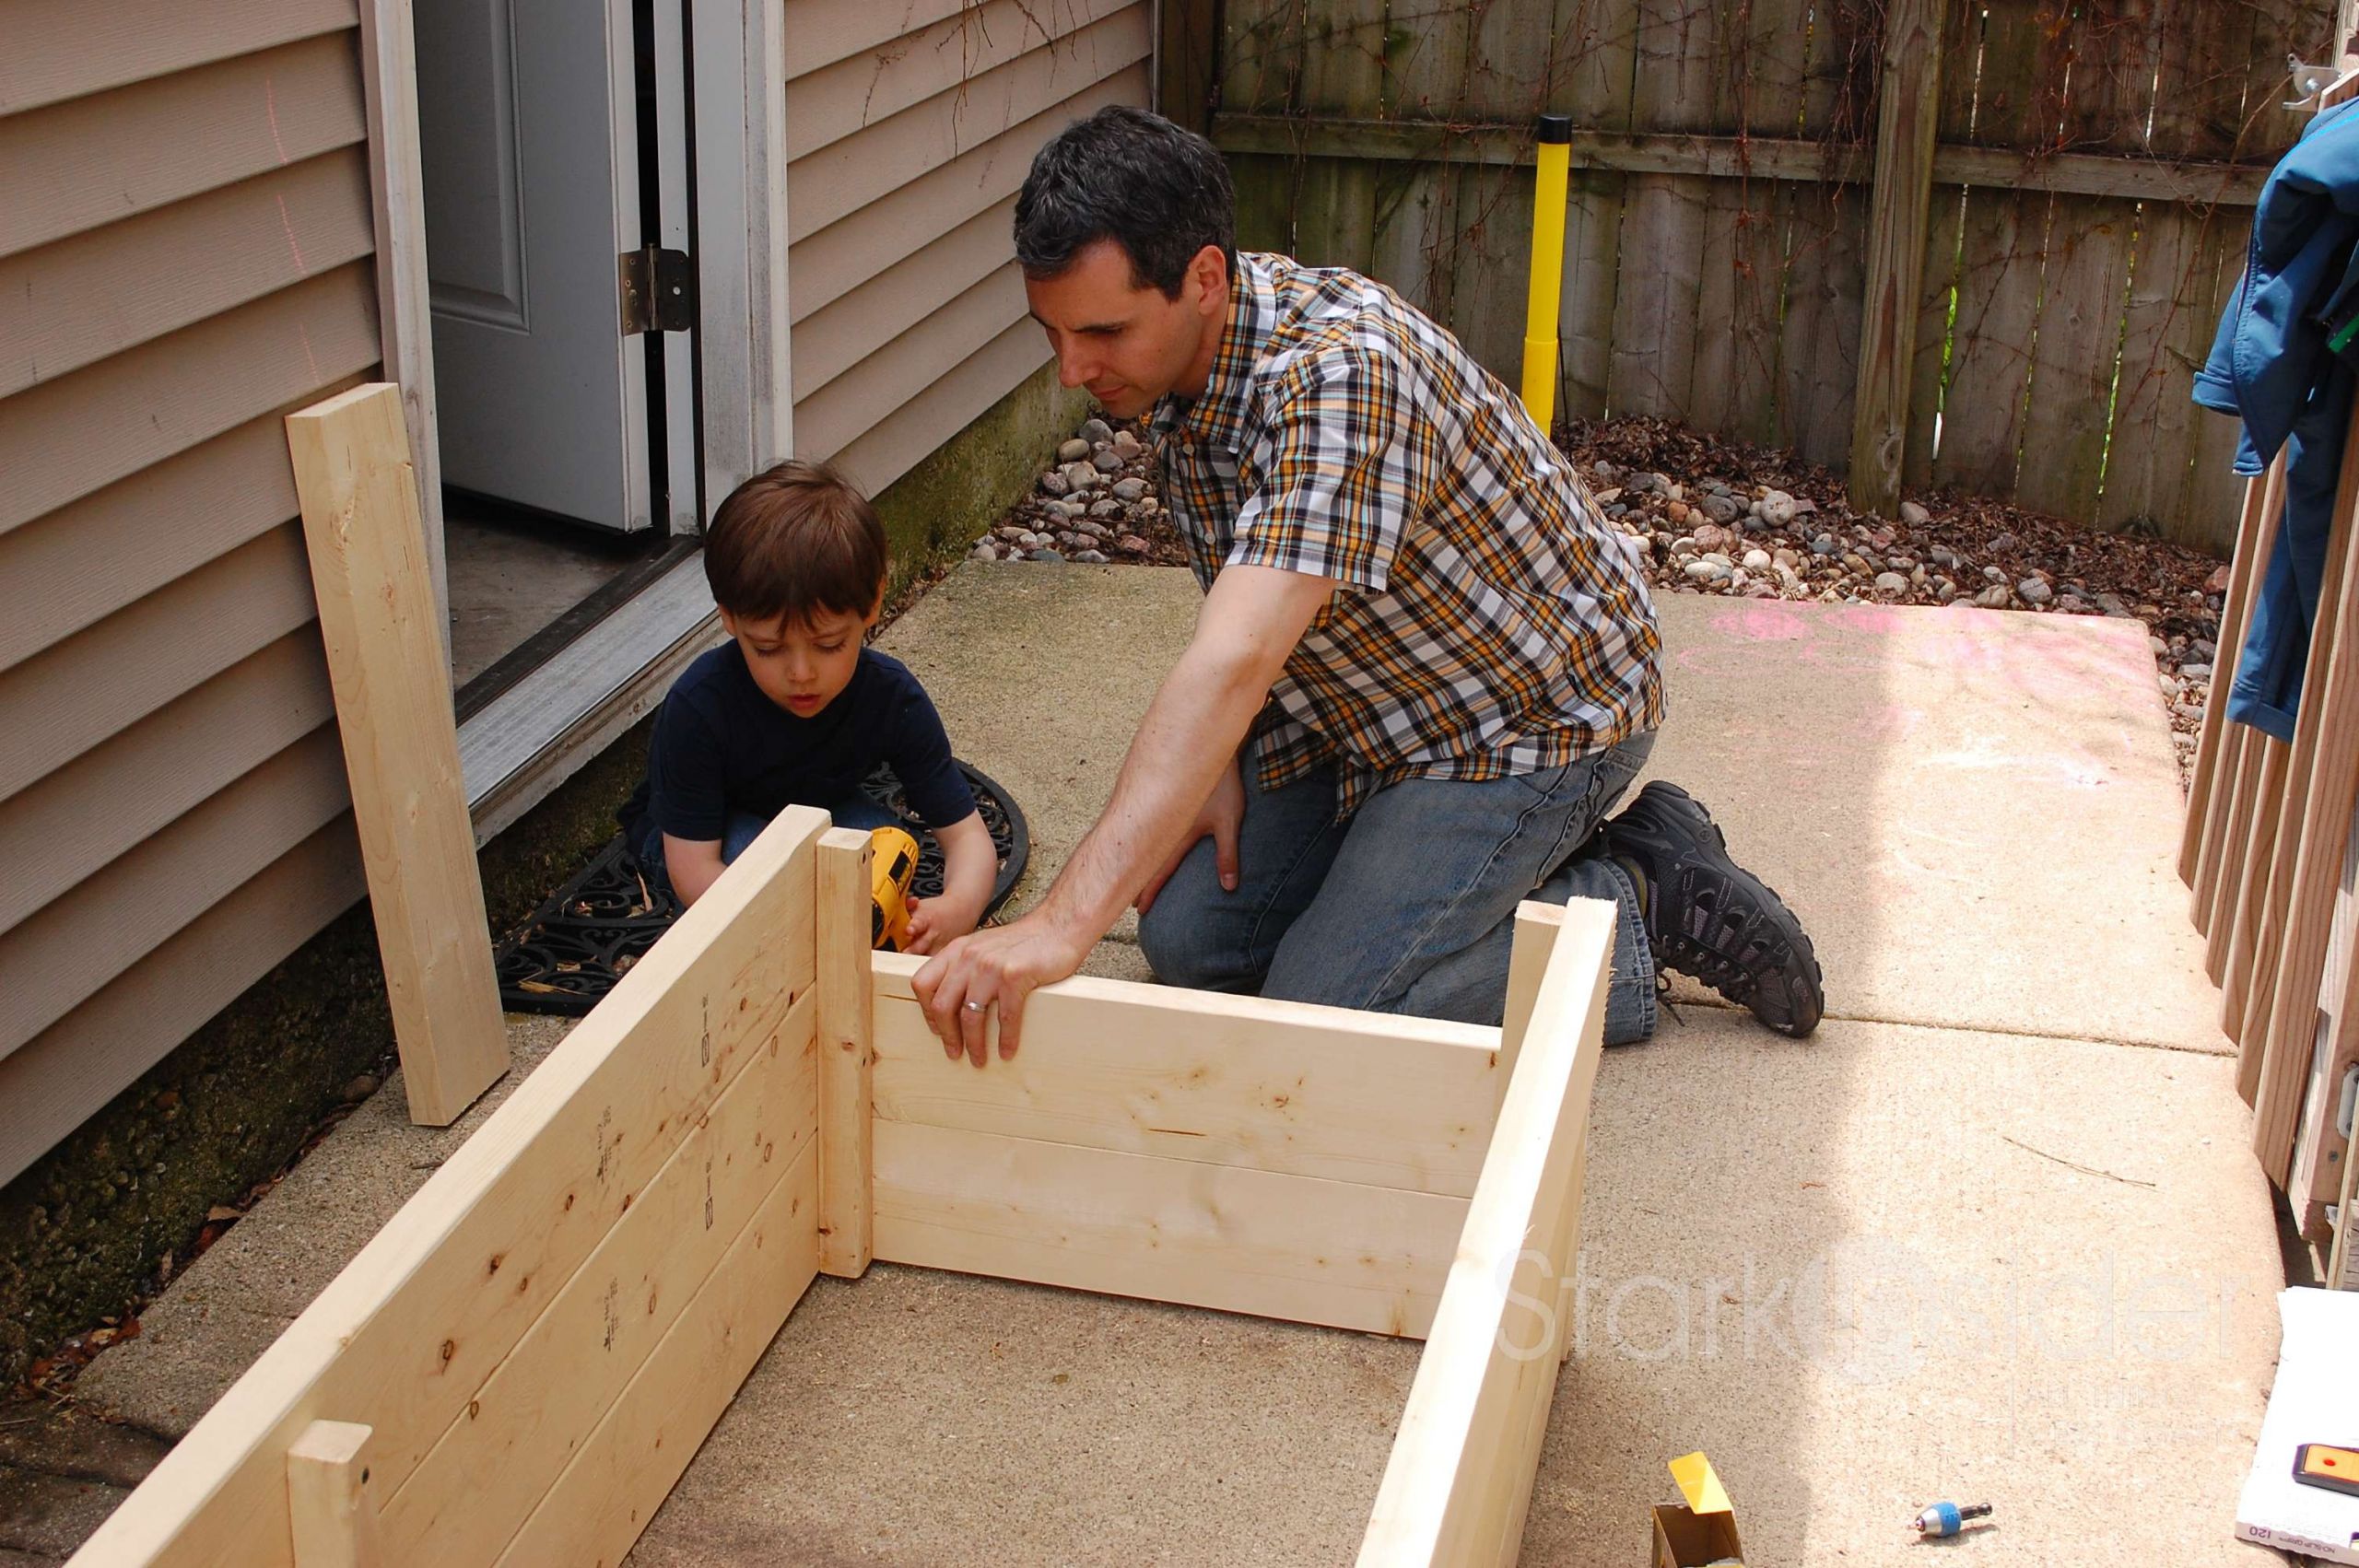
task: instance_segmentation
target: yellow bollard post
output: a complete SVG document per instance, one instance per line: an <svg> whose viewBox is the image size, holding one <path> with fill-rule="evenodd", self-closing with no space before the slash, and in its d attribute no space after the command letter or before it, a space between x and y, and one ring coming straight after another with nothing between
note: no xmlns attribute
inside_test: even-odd
<svg viewBox="0 0 2359 1568"><path fill-rule="evenodd" d="M1543 435L1552 434L1558 352L1558 333L1566 215L1568 194L1570 116L1543 115L1539 121L1537 159L1527 319L1521 381L1522 402Z"/></svg>

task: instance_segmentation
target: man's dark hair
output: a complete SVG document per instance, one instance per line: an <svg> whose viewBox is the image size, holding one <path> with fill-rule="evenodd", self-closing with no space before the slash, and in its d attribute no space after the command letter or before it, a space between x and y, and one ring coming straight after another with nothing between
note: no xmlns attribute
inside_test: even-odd
<svg viewBox="0 0 2359 1568"><path fill-rule="evenodd" d="M784 615L790 623L808 625L819 612L864 616L876 607L887 569L887 545L883 527L871 503L848 480L825 464L792 459L744 482L721 504L706 536L703 562L715 603L737 616L758 621Z"/></svg>
<svg viewBox="0 0 2359 1568"><path fill-rule="evenodd" d="M1048 279L1065 272L1082 251L1104 239L1118 242L1132 261L1134 286L1157 287L1168 299L1179 297L1188 265L1206 245L1218 246L1234 275L1234 190L1229 171L1217 151L1203 138L1146 111L1114 104L1068 126L1039 149L1018 196L1014 221L1017 259L1027 277Z"/></svg>

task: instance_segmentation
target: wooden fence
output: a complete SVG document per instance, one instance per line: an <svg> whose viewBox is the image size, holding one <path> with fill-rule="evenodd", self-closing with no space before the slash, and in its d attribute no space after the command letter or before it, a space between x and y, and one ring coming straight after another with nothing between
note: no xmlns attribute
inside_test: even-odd
<svg viewBox="0 0 2359 1568"><path fill-rule="evenodd" d="M1489 367L1516 380L1526 283L1532 121L1543 111L1575 119L1558 403L1566 415L1659 414L1848 468L1856 448L1909 486L1958 486L2085 521L2144 530L2225 553L2238 509L2231 422L2193 409L2187 390L2238 272L2259 182L2305 121L2286 109L2289 54L2322 62L2337 29L2330 0L1166 0L1162 84L1165 111L1210 133L1238 175L1240 243L1372 272L1451 326Z"/></svg>

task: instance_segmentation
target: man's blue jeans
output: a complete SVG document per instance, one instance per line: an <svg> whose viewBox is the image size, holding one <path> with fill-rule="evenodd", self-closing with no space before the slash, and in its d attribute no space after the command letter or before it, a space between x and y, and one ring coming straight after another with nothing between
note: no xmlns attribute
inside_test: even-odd
<svg viewBox="0 0 2359 1568"><path fill-rule="evenodd" d="M1648 1038L1656 1024L1655 971L1632 880L1592 837L1642 767L1654 740L1650 731L1554 769L1487 782L1413 779L1377 790L1346 824L1334 823L1335 779L1327 769L1266 794L1247 777L1247 805L1239 839L1239 887L1221 889L1209 837L1191 849L1140 921L1140 945L1158 977L1169 984L1496 1025L1502 1018L1515 906L1527 898L1560 904L1574 896L1614 900L1620 908L1603 1033L1610 1045Z"/></svg>

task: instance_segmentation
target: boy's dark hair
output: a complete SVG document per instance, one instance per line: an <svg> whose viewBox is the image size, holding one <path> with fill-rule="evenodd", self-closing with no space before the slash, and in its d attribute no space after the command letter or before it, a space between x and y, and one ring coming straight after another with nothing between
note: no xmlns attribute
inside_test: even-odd
<svg viewBox="0 0 2359 1568"><path fill-rule="evenodd" d="M1083 250L1104 239L1117 241L1132 260L1134 286L1157 287L1168 300L1179 296L1188 265L1208 245L1219 246L1234 276L1234 190L1229 171L1218 152L1204 138L1145 111L1114 104L1066 127L1038 152L1016 201L1014 228L1017 258L1027 277L1047 280L1064 272Z"/></svg>
<svg viewBox="0 0 2359 1568"><path fill-rule="evenodd" d="M807 623L820 612L864 616L876 606L887 570L887 544L882 525L871 503L844 477L824 463L791 459L745 481L720 506L706 536L703 562L715 603L737 616L760 621L784 615L790 623Z"/></svg>

